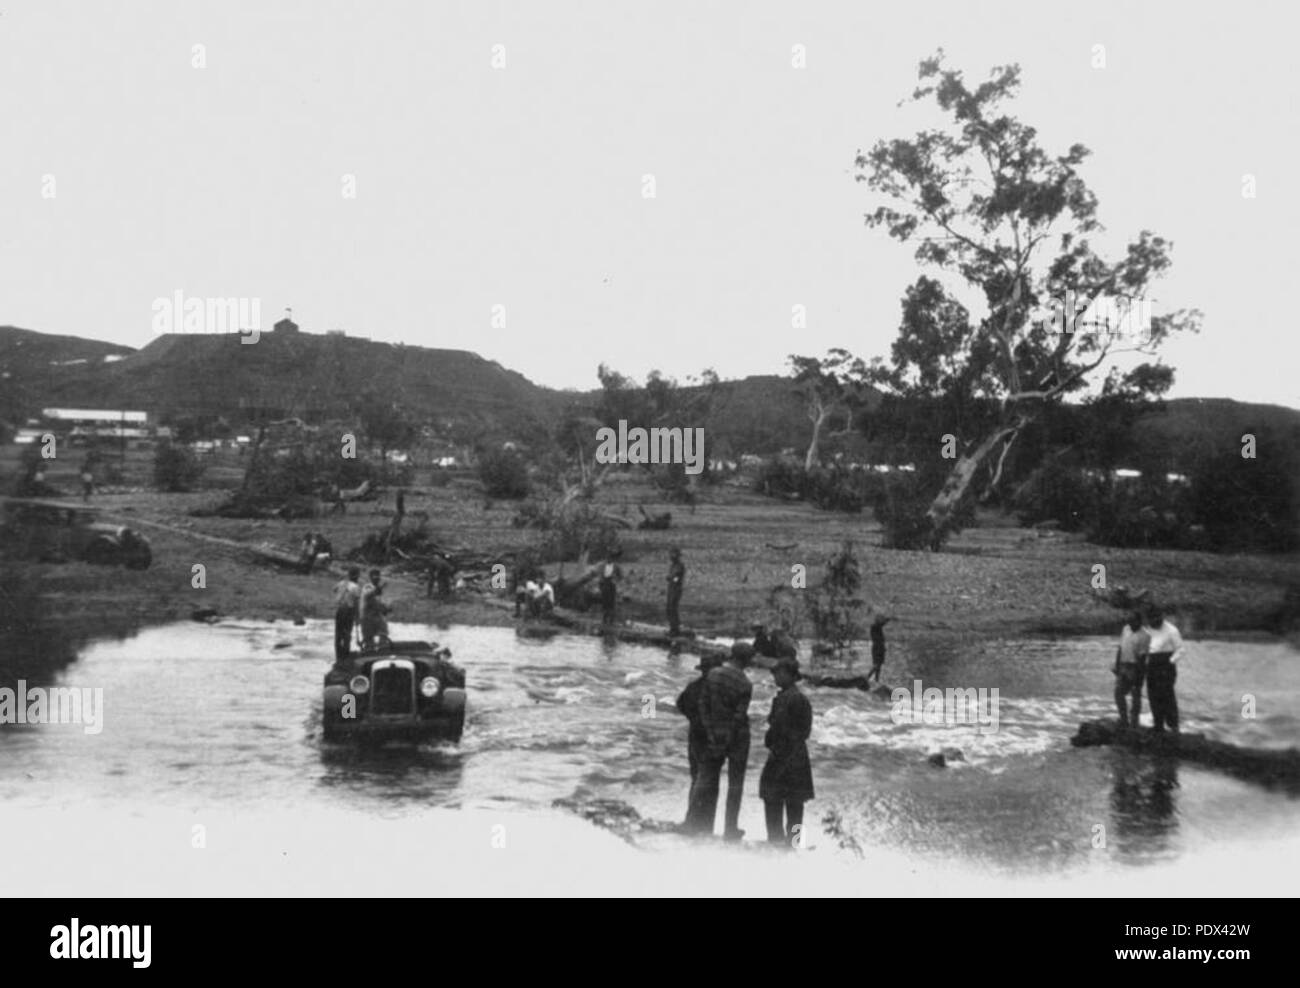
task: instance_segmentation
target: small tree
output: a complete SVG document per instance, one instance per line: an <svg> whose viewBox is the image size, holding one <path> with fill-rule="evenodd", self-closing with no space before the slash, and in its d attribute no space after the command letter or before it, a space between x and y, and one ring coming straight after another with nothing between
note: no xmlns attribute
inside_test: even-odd
<svg viewBox="0 0 1300 988"><path fill-rule="evenodd" d="M368 394L361 399L356 408L356 412L363 433L371 444L380 447L381 462L386 463L389 450L410 445L418 435L418 429L398 404L374 394Z"/></svg>
<svg viewBox="0 0 1300 988"><path fill-rule="evenodd" d="M819 463L819 450L824 428L836 415L843 416L846 420L842 432L849 432L853 426L853 417L865 392L866 364L843 349L831 348L825 358L791 355L788 359L793 371L796 390L804 399L807 415L812 425L812 432L804 463L804 471L810 471Z"/></svg>
<svg viewBox="0 0 1300 988"><path fill-rule="evenodd" d="M861 586L861 570L850 540L846 540L839 551L829 559L823 582L809 595L808 612L817 637L840 651L863 635L863 625L857 617L865 602L856 595Z"/></svg>
<svg viewBox="0 0 1300 988"><path fill-rule="evenodd" d="M190 448L184 445L165 442L156 447L153 469L154 485L160 490L166 492L188 492L193 490L205 470L205 466Z"/></svg>
<svg viewBox="0 0 1300 988"><path fill-rule="evenodd" d="M531 487L526 463L516 451L502 448L487 450L479 456L479 476L485 492L489 497L507 500L527 498Z"/></svg>

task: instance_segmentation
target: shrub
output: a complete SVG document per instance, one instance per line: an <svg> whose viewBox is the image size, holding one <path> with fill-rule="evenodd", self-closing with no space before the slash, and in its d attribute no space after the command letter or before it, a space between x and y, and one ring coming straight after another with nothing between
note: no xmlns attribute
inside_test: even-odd
<svg viewBox="0 0 1300 988"><path fill-rule="evenodd" d="M619 548L619 527L585 503L571 503L554 516L540 545L540 550L545 558L557 561L571 561L580 559L585 553L589 559L606 558Z"/></svg>
<svg viewBox="0 0 1300 988"><path fill-rule="evenodd" d="M861 585L861 567L854 553L851 541L846 540L840 551L829 559L822 584L808 595L807 606L808 614L817 638L840 650L862 636L863 628L858 615L865 602L855 596Z"/></svg>
<svg viewBox="0 0 1300 988"><path fill-rule="evenodd" d="M1065 531L1078 531L1087 528L1096 518L1100 503L1098 482L1087 476L1081 468L1065 464L1058 460L1041 467L1017 490L1012 499L1012 507L1020 524L1030 526L1046 521L1057 521Z"/></svg>
<svg viewBox="0 0 1300 988"><path fill-rule="evenodd" d="M515 527L540 529L546 533L538 548L541 558L556 561L570 561L579 559L585 552L592 559L606 557L620 547L618 525L585 502L573 501L562 505L555 502L540 502L531 500L522 504L511 522Z"/></svg>
<svg viewBox="0 0 1300 988"><path fill-rule="evenodd" d="M840 466L828 468L817 468L803 476L803 497L820 509L858 514L869 501L869 475L864 472L854 472Z"/></svg>
<svg viewBox="0 0 1300 988"><path fill-rule="evenodd" d="M770 457L763 461L753 482L753 491L772 497L801 497L804 484L804 473L801 466L793 461L779 457Z"/></svg>
<svg viewBox="0 0 1300 988"><path fill-rule="evenodd" d="M510 500L521 499L528 496L531 487L526 464L521 456L513 450L498 449L485 451L479 458L478 474L485 492L491 498Z"/></svg>
<svg viewBox="0 0 1300 988"><path fill-rule="evenodd" d="M1287 439L1260 431L1258 439L1261 452L1255 459L1241 456L1239 448L1229 448L1207 459L1192 469L1188 513L1203 525L1211 545L1218 551L1259 551L1288 552L1300 548L1300 466L1294 436Z"/></svg>
<svg viewBox="0 0 1300 988"><path fill-rule="evenodd" d="M871 501L871 475L864 472L856 472L839 465L804 471L800 464L784 458L771 457L762 464L752 486L756 492L772 497L804 499L819 509L854 513L859 512Z"/></svg>
<svg viewBox="0 0 1300 988"><path fill-rule="evenodd" d="M165 492L186 492L194 489L205 468L193 451L186 446L169 443L162 443L156 449L153 468L154 486Z"/></svg>

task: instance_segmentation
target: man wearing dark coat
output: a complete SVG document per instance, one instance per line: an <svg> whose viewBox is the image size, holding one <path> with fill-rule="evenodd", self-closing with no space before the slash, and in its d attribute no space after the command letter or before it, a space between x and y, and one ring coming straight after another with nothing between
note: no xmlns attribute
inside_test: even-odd
<svg viewBox="0 0 1300 988"><path fill-rule="evenodd" d="M720 788L720 778L724 763L728 773L728 789L725 807L724 840L740 841L745 833L737 826L750 745L748 709L753 689L745 673L753 658L753 648L748 642L734 642L729 659L707 673L700 694L699 708L707 742L700 756L697 778L692 788L690 815L698 833L712 835Z"/></svg>
<svg viewBox="0 0 1300 988"><path fill-rule="evenodd" d="M772 668L773 677L779 691L773 699L765 741L770 753L760 778L759 796L764 801L768 839L773 844L789 844L793 849L801 838L804 803L814 797L812 774L806 742L810 735L813 716L810 703L795 684L801 677L797 660L781 659Z"/></svg>
<svg viewBox="0 0 1300 988"><path fill-rule="evenodd" d="M699 772L700 763L708 744L708 738L700 709L700 696L710 670L721 664L722 658L716 655L704 655L695 669L702 674L686 686L676 701L677 709L688 719L688 762L692 789L694 789ZM686 819L682 829L687 832L695 832L702 829L692 810L693 805L688 792L688 809Z"/></svg>

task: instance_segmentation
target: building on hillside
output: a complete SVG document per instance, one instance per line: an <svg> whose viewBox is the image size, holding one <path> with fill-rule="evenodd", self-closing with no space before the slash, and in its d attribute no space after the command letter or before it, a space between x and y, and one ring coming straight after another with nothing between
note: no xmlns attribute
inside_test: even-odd
<svg viewBox="0 0 1300 988"><path fill-rule="evenodd" d="M131 439L140 440L151 438L147 412L135 410L45 408L42 412L43 423L50 432L76 439L99 438Z"/></svg>
<svg viewBox="0 0 1300 988"><path fill-rule="evenodd" d="M292 308L286 308L286 313L285 317L275 323L272 329L272 332L286 334L299 333L299 325L292 320Z"/></svg>

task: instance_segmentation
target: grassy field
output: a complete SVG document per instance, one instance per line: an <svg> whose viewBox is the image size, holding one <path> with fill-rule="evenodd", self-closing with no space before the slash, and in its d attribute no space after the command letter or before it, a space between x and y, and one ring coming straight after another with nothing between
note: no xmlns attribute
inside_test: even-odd
<svg viewBox="0 0 1300 988"><path fill-rule="evenodd" d="M827 558L850 538L862 564L866 604L895 616L891 637L946 633L1000 636L1113 632L1123 615L1098 601L1092 587L1094 565L1105 565L1107 585L1150 590L1188 634L1266 628L1289 586L1300 584L1300 559L1293 557L1115 549L1093 546L1067 535L1041 536L990 513L937 554L880 549L880 530L872 516L823 513L804 504L761 498L737 482L705 489L695 510L656 502L652 487L626 476L603 486L595 503L607 513L638 519L637 507L674 513L670 531L625 531L623 618L662 624L668 549L679 545L687 568L682 614L685 625L704 633L744 633L753 621L769 619L768 593L777 586L789 588L795 564L806 566L810 586L820 580ZM236 545L268 544L292 552L308 528L325 532L341 555L391 520L391 502L352 504L345 515L293 522L191 517L189 511L221 501L221 489L178 495L138 490L95 494L91 503L107 516L137 526L154 544L154 567L143 573L83 564L19 563L26 592L39 595L41 611L88 633L104 621L149 623L187 617L200 607L225 615L266 619L325 618L331 614L330 588L338 573L295 574L257 563ZM438 542L488 555L513 551L539 540L540 533L512 526L515 504L485 501L476 480L462 476L443 486L407 489L408 524L418 523L421 512ZM429 600L414 579L398 575L389 585L395 620L489 624L510 623L510 612L465 589L449 602ZM238 462L231 452L206 479L229 487L238 481ZM47 480L71 492L79 459L67 467L67 478L50 469ZM0 454L0 485L9 490L16 453ZM145 452L132 452L127 477L139 477ZM577 564L548 566L548 576L575 575ZM206 589L191 586L196 563L206 570Z"/></svg>

